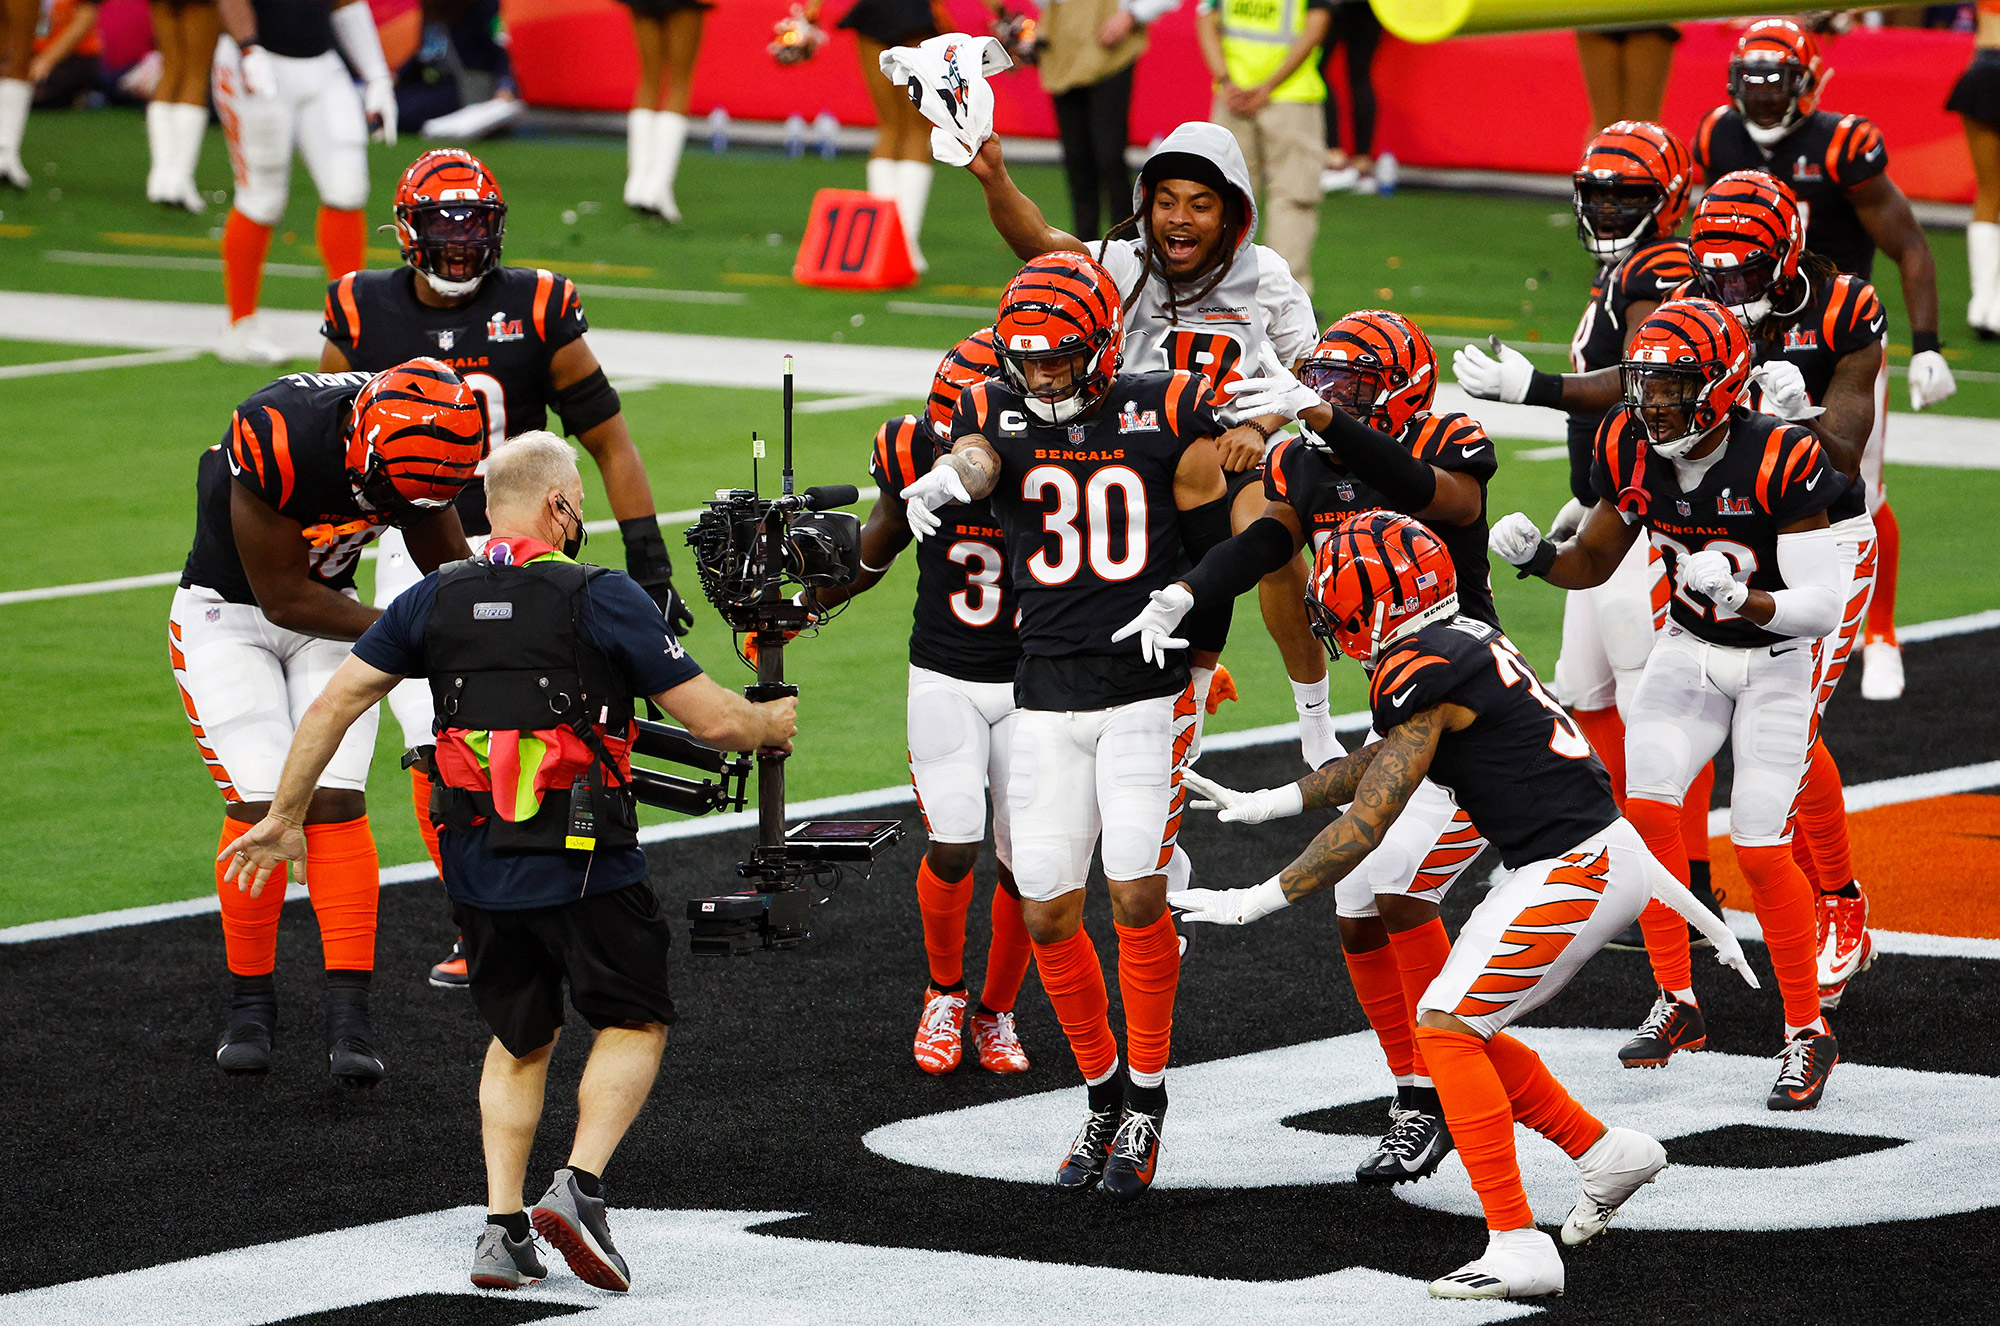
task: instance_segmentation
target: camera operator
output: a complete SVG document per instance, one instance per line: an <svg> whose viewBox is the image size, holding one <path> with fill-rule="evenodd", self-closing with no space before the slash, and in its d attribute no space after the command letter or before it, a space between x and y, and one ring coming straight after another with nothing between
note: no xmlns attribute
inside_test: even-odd
<svg viewBox="0 0 2000 1326"><path fill-rule="evenodd" d="M583 536L583 490L572 447L550 433L533 431L494 450L487 469L487 502L493 533L480 556L440 568L394 601L332 677L300 725L267 818L232 844L228 877L255 896L284 862L304 860L303 818L315 779L348 728L406 676L429 676L438 719L433 819L439 823L444 881L468 948L471 997L493 1032L479 1089L490 1215L475 1250L471 1279L480 1287L518 1287L545 1275L530 1235L531 1222L586 1283L623 1292L630 1277L608 1234L600 1175L650 1091L675 1011L666 982L670 933L649 885L629 782L633 695L649 695L698 739L720 749L791 748L796 699L754 704L706 677L671 634L655 602L625 573L572 562ZM579 1089L579 1119L568 1161L530 1214L522 1210L522 1184L543 1101L548 1060L563 1020L563 982L573 1007L597 1033Z"/></svg>

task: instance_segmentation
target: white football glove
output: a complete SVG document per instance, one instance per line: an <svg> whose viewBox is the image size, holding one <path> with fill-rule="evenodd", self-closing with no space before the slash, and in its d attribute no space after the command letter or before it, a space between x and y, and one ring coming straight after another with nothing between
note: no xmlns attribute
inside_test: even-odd
<svg viewBox="0 0 2000 1326"><path fill-rule="evenodd" d="M1679 577L1682 587L1689 592L1703 594L1715 604L1733 612L1741 609L1749 594L1749 587L1736 579L1734 565L1725 553L1714 549L1703 549L1680 561Z"/></svg>
<svg viewBox="0 0 2000 1326"><path fill-rule="evenodd" d="M1199 795L1190 804L1193 809L1219 811L1218 820L1227 823L1259 824L1271 819L1300 815L1304 809L1302 789L1295 783L1276 788L1247 792L1234 791L1210 780L1190 769L1183 772L1183 784Z"/></svg>
<svg viewBox="0 0 2000 1326"><path fill-rule="evenodd" d="M1194 604L1191 592L1178 582L1151 593L1148 606L1111 636L1113 644L1138 634L1143 659L1162 668L1168 666L1170 651L1188 648L1187 640L1175 637L1172 633Z"/></svg>
<svg viewBox="0 0 2000 1326"><path fill-rule="evenodd" d="M374 126L372 136L375 140L392 146L397 142L398 110L394 81L388 78L371 79L363 86L362 97L364 111Z"/></svg>
<svg viewBox="0 0 2000 1326"><path fill-rule="evenodd" d="M1275 414L1295 421L1304 411L1325 404L1316 393L1301 383L1285 365L1268 341L1260 354L1260 365L1265 370L1262 376L1242 378L1237 384L1230 403L1243 418Z"/></svg>
<svg viewBox="0 0 2000 1326"><path fill-rule="evenodd" d="M1455 350L1452 369L1461 387L1475 397L1518 404L1524 402L1534 370L1530 359L1511 347L1501 344L1497 359L1475 345L1467 345Z"/></svg>
<svg viewBox="0 0 2000 1326"><path fill-rule="evenodd" d="M919 542L937 531L943 522L935 515L936 508L953 503L968 504L972 500L955 466L941 463L899 493L906 504L905 512L906 522Z"/></svg>
<svg viewBox="0 0 2000 1326"><path fill-rule="evenodd" d="M1561 509L1552 522L1548 537L1553 541L1560 543L1578 533L1590 509L1572 496Z"/></svg>
<svg viewBox="0 0 2000 1326"><path fill-rule="evenodd" d="M1824 413L1824 408L1811 403L1802 374L1796 365L1784 360L1774 360L1758 366L1749 377L1761 389L1763 412L1794 422L1816 417Z"/></svg>
<svg viewBox="0 0 2000 1326"><path fill-rule="evenodd" d="M1531 560L1542 539L1541 532L1532 519L1520 512L1513 512L1494 523L1489 532L1489 549L1503 560L1516 567L1524 566Z"/></svg>
<svg viewBox="0 0 2000 1326"><path fill-rule="evenodd" d="M276 67L270 54L260 46L252 45L242 49L240 60L241 80L245 91L253 97L266 98L276 97L280 92Z"/></svg>
<svg viewBox="0 0 2000 1326"><path fill-rule="evenodd" d="M1909 392L1912 408L1919 411L1948 399L1956 390L1955 378L1940 351L1927 350L1913 354L1908 367Z"/></svg>
<svg viewBox="0 0 2000 1326"><path fill-rule="evenodd" d="M1179 912L1181 921L1233 925L1246 924L1290 905L1276 877L1254 887L1229 890L1189 889L1167 894L1168 905Z"/></svg>

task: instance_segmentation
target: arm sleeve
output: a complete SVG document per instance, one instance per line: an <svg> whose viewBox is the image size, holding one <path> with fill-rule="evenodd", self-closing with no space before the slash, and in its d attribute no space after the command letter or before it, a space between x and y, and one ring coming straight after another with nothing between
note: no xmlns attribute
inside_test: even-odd
<svg viewBox="0 0 2000 1326"><path fill-rule="evenodd" d="M1778 535L1776 545L1778 568L1787 588L1771 592L1775 612L1765 629L1781 636L1816 639L1833 631L1840 623L1853 567L1841 544L1841 536L1831 528Z"/></svg>
<svg viewBox="0 0 2000 1326"><path fill-rule="evenodd" d="M1858 115L1848 115L1841 119L1830 139L1825 161L1827 177L1844 189L1852 189L1883 173L1888 165L1886 146L1879 129L1870 121Z"/></svg>
<svg viewBox="0 0 2000 1326"><path fill-rule="evenodd" d="M1310 297L1293 275L1283 259L1259 245L1253 251L1261 265L1259 270L1258 299L1264 313L1267 332L1271 343L1286 367L1290 368L1311 351L1320 336ZM1246 371L1262 371L1255 367L1257 354L1253 346Z"/></svg>
<svg viewBox="0 0 2000 1326"><path fill-rule="evenodd" d="M630 684L634 696L652 696L692 679L703 671L670 631L658 605L631 576L613 569L591 576L588 593L589 609L583 624L594 645L618 665Z"/></svg>
<svg viewBox="0 0 2000 1326"><path fill-rule="evenodd" d="M1218 547L1230 542L1230 504L1226 496L1179 514L1182 539L1191 557L1205 561ZM1234 595L1215 597L1205 604L1199 603L1186 617L1182 629L1192 649L1219 653L1226 643L1233 612Z"/></svg>
<svg viewBox="0 0 2000 1326"><path fill-rule="evenodd" d="M432 573L394 598L382 614L353 645L353 654L363 662L384 672L405 677L422 677L427 675L424 650L424 628L436 596L437 576Z"/></svg>
<svg viewBox="0 0 2000 1326"><path fill-rule="evenodd" d="M1351 472L1378 492L1398 511L1413 513L1428 507L1436 495L1436 477L1430 465L1411 454L1401 443L1353 419L1343 411L1334 408L1328 428L1319 431Z"/></svg>
<svg viewBox="0 0 2000 1326"><path fill-rule="evenodd" d="M1295 553L1293 537L1281 522L1265 516L1250 525L1244 532L1217 545L1199 559L1199 565L1185 578L1198 605L1232 599L1255 588L1262 577L1282 568Z"/></svg>

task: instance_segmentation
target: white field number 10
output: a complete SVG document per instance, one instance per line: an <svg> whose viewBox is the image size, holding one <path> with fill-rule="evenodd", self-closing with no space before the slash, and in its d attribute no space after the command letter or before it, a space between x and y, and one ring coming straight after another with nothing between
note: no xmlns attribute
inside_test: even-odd
<svg viewBox="0 0 2000 1326"><path fill-rule="evenodd" d="M1030 469L1023 477L1023 501L1054 507L1044 514L1044 532L1056 537L1053 559L1047 542L1028 559L1027 568L1039 583L1046 585L1064 584L1076 576L1087 560L1092 573L1106 582L1120 582L1136 576L1146 565L1148 553L1148 509L1144 483L1137 472L1126 466L1109 466L1092 473L1079 494L1078 479L1060 466L1042 465ZM1124 510L1124 548L1122 557L1112 556L1111 493L1119 492Z"/></svg>

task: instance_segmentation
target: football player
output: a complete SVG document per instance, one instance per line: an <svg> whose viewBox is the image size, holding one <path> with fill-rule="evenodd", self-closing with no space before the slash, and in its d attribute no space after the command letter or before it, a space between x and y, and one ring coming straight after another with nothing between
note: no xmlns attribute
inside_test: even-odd
<svg viewBox="0 0 2000 1326"><path fill-rule="evenodd" d="M551 271L501 266L507 204L497 181L478 159L460 149L433 149L417 158L399 180L394 207L395 228L405 267L344 275L328 287L322 331L321 371L378 370L416 355L435 355L461 373L487 409L492 446L514 435L543 428L551 409L596 461L625 546L627 570L657 602L678 636L692 626L692 615L673 589L671 564L657 520L648 476L622 415L620 399L584 339L587 325L573 282ZM390 706L402 727L409 756L416 820L434 863L439 859L429 812L430 785L424 753L433 742L430 690L419 681L405 681L391 695ZM374 599L382 609L420 576L398 531L390 530L382 538ZM476 540L487 534L483 482L477 476L460 491L456 504L462 527ZM431 970L432 985L462 988L467 982L464 955L457 947Z"/></svg>
<svg viewBox="0 0 2000 1326"><path fill-rule="evenodd" d="M998 880L991 902L992 938L982 995L970 1018L980 1066L995 1073L1023 1073L1030 1065L1015 1030L1013 1009L1031 954L1014 877L1006 789L1016 715L1013 684L1020 655L1013 590L1004 532L989 500L939 508L940 531L917 547L918 579L910 646L907 730L911 774L930 843L915 881L929 967L929 981L914 1043L915 1062L928 1074L951 1072L961 1063L969 992L964 976L965 923L974 893L973 872L985 833L989 791ZM945 444L962 389L1000 373L991 327L954 346L937 370L925 413L885 421L876 435L869 468L880 491L861 533L860 573L849 586L814 592L810 606L822 612L878 584L913 537L900 493L933 467Z"/></svg>
<svg viewBox="0 0 2000 1326"><path fill-rule="evenodd" d="M1240 383L1238 406L1301 421L1301 436L1281 442L1264 465L1266 506L1260 519L1208 555L1192 573L1163 590L1112 638L1137 635L1146 654L1180 646L1172 635L1187 610L1233 599L1300 555L1323 548L1342 521L1355 512L1385 507L1418 516L1436 530L1454 565L1464 613L1498 629L1488 570L1485 487L1497 469L1495 450L1478 423L1460 413L1432 414L1437 359L1427 335L1399 314L1365 309L1332 323L1304 361L1302 383L1271 358L1265 375ZM1358 997L1382 1045L1397 1087L1389 1131L1356 1171L1359 1182L1392 1184L1429 1175L1452 1149L1435 1088L1414 1038L1417 1000L1443 967L1451 945L1438 912L1442 897L1485 848L1486 840L1447 790L1427 780L1420 787L1383 850L1344 882L1337 904L1343 952ZM1310 637L1305 597L1287 606ZM1208 785L1192 774L1198 793Z"/></svg>
<svg viewBox="0 0 2000 1326"><path fill-rule="evenodd" d="M1751 891L1784 1002L1785 1043L1769 1109L1813 1109L1837 1060L1837 1042L1819 1007L1814 893L1790 851L1792 810L1816 735L1822 640L1840 626L1853 574L1851 557L1827 513L1848 487L1813 433L1745 406L1754 349L1739 319L1709 299L1674 299L1642 323L1622 362L1625 404L1605 417L1591 479L1597 500L1576 534L1556 545L1519 512L1495 523L1491 546L1505 561L1564 588L1584 588L1606 580L1642 529L1665 554L1675 587L1669 627L1655 643L1629 710L1626 813L1660 861L1685 883L1687 867L1680 831L1680 806L1695 773L1728 741L1733 759L1730 835ZM1641 917L1660 990L1650 1014L1619 1056L1628 1067L1663 1066L1677 1049L1699 1049L1706 1039L1678 918L1651 910Z"/></svg>
<svg viewBox="0 0 2000 1326"><path fill-rule="evenodd" d="M1311 300L1277 252L1253 242L1257 224L1256 201L1241 149L1230 132L1215 124L1190 122L1169 133L1141 168L1134 190L1136 214L1101 241L1084 242L1054 227L1008 177L998 138L989 139L969 166L985 193L989 213L1000 235L1023 261L1054 251L1087 251L1112 275L1123 308L1127 366L1132 371L1190 369L1210 378L1224 431L1217 440L1230 487L1232 527L1244 529L1264 512L1258 468L1285 418L1245 411L1233 399L1238 381L1254 371L1266 343L1287 366L1297 368L1319 337ZM1274 574L1259 589L1260 606L1293 685L1304 759L1314 767L1342 753L1328 707L1325 657L1293 610L1306 589L1306 565L1301 557Z"/></svg>
<svg viewBox="0 0 2000 1326"><path fill-rule="evenodd" d="M1612 799L1606 771L1579 730L1496 625L1459 612L1452 557L1439 539L1409 517L1378 510L1346 515L1331 530L1316 555L1311 606L1320 634L1371 672L1370 705L1381 738L1289 786L1246 794L1215 788L1223 819L1247 822L1345 805L1346 809L1290 866L1252 889L1178 891L1168 899L1187 921L1246 924L1346 878L1382 849L1428 780L1447 786L1492 838L1508 872L1470 916L1442 971L1420 995L1417 1032L1490 1232L1486 1253L1429 1286L1434 1297L1524 1298L1563 1292L1565 1271L1553 1240L1536 1229L1520 1178L1513 1139L1516 1121L1549 1137L1578 1163L1582 1193L1562 1227L1563 1243L1577 1246L1601 1232L1627 1199L1665 1167L1666 1152L1653 1137L1600 1123L1573 1099L1530 1048L1504 1029L1557 995L1587 959L1633 919L1655 891L1711 933L1724 960L1756 983L1735 939L1656 863Z"/></svg>
<svg viewBox="0 0 2000 1326"><path fill-rule="evenodd" d="M1793 188L1805 223L1805 248L1831 259L1837 269L1869 281L1878 247L1898 266L1913 351L1907 372L1912 410L1920 410L1949 398L1957 387L1940 347L1935 261L1906 197L1888 175L1886 147L1879 129L1863 116L1817 110L1818 97L1828 77L1816 39L1796 19L1764 17L1743 30L1729 66L1730 102L1709 112L1698 129L1692 151L1705 179L1714 182L1737 170L1766 170ZM1864 454L1868 506L1879 532L1877 580L1863 646L1862 695L1868 699L1893 700L1904 691L1904 671L1894 628L1894 598L1899 556L1899 531L1882 483L1887 394L1886 360L1876 387L1876 418Z"/></svg>
<svg viewBox="0 0 2000 1326"><path fill-rule="evenodd" d="M380 373L299 374L277 379L236 409L223 439L199 460L197 531L170 614L170 659L198 748L227 805L220 845L225 848L266 814L298 720L380 611L360 603L352 581L361 552L386 526L402 529L413 561L424 570L471 555L451 502L486 452L486 418L478 397L451 369L434 359L417 359ZM310 891L328 969L327 1043L332 1076L349 1085L372 1086L384 1076L368 1014L380 872L363 796L376 733L373 716L352 729L317 784L304 824ZM283 888L253 897L224 882L219 861L216 876L233 995L216 1062L230 1074L268 1071L277 1016L273 971Z"/></svg>
<svg viewBox="0 0 2000 1326"><path fill-rule="evenodd" d="M1181 807L1180 771L1196 707L1188 664L1179 658L1154 663L1110 638L1112 630L1228 533L1227 497L1215 441L1221 431L1207 378L1184 369L1120 374L1121 320L1116 285L1095 260L1061 250L1030 261L1004 292L994 334L1003 377L964 388L953 416L950 452L902 492L906 521L920 539L938 534L938 508L991 498L1007 538L1022 654L1015 680L1016 718L1007 782L1014 873L1040 977L1089 1086L1089 1113L1057 1175L1058 1186L1081 1192L1099 1183L1119 1201L1142 1196L1156 1174L1180 944L1164 900ZM1129 1072L1123 1070L1109 1020L1103 971L1082 920L1084 887L1099 830L1116 931ZM1213 612L1195 619L1186 634L1197 649L1217 649L1221 623Z"/></svg>
<svg viewBox="0 0 2000 1326"><path fill-rule="evenodd" d="M236 180L235 198L223 230L222 255L230 324L215 353L227 363L278 364L290 356L257 325L263 266L274 228L286 209L294 148L303 158L320 198L315 238L329 280L365 266L367 178L366 146L371 128L387 144L396 141L396 89L366 0L217 0L224 37L216 45L212 74L215 105L227 139ZM350 63L365 85L358 97L349 69Z"/></svg>

